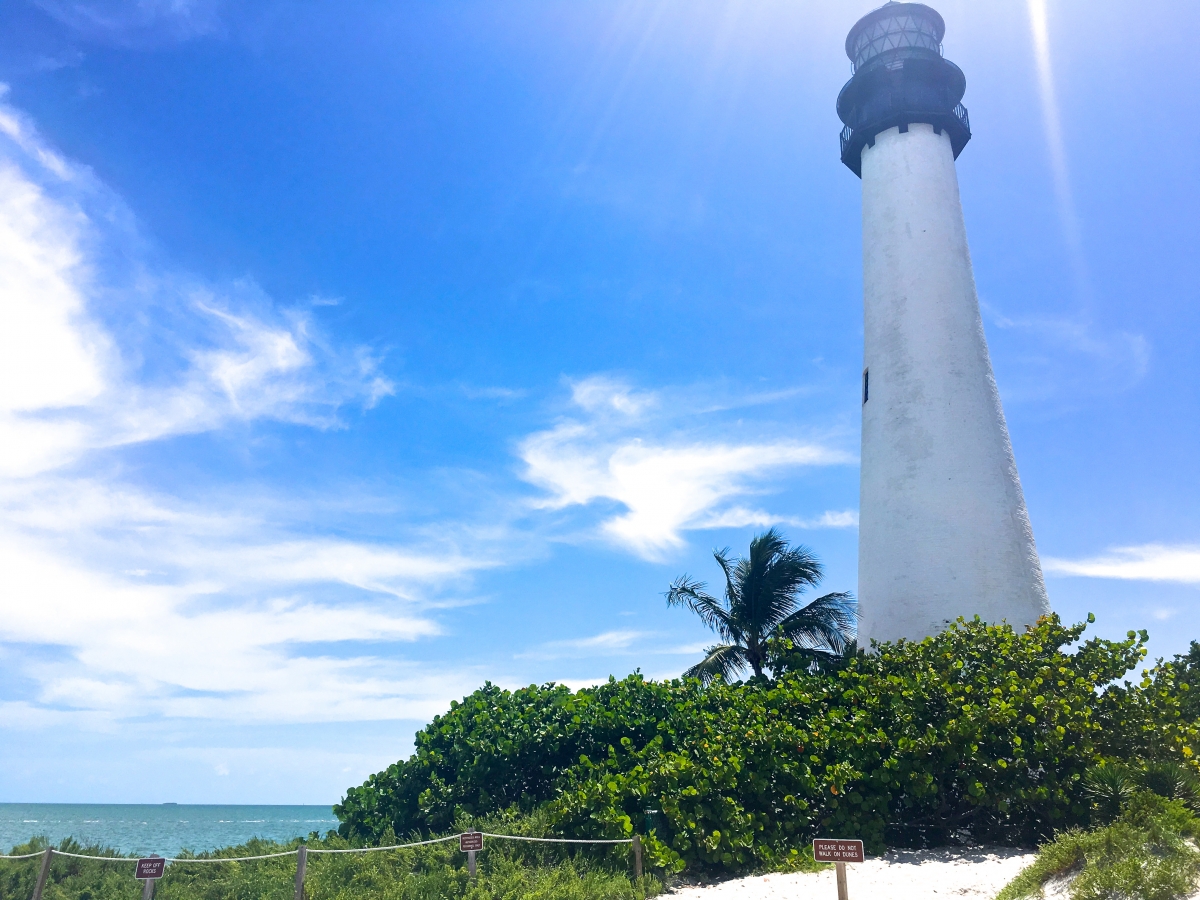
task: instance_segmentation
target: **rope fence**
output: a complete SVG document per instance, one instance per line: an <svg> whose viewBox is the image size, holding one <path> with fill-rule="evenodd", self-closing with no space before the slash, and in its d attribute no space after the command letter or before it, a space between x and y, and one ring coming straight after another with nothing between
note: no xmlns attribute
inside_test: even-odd
<svg viewBox="0 0 1200 900"><path fill-rule="evenodd" d="M481 832L484 836L499 839L505 839L519 841L577 844L632 844L640 841L637 837L626 839L566 839L503 835Z"/></svg>
<svg viewBox="0 0 1200 900"><path fill-rule="evenodd" d="M577 839L536 837L477 832L467 832L433 839L379 847L349 848L311 848L302 844L297 850L243 857L209 857L205 858L153 857L98 856L74 853L51 848L26 854L14 855L0 855L0 860L21 860L42 857L42 863L32 900L41 900L53 856L58 856L113 863L134 863L140 876L144 863L151 861L157 862L157 874L144 879L143 900L149 900L153 897L155 880L165 874L165 863L196 864L243 862L294 856L298 859L295 886L295 900L304 900L304 884L308 854L351 854L389 851L424 846L458 840L461 852L467 853L469 873L473 878L476 873L476 852L482 848L484 837L501 840L582 845L590 844L601 845L631 844L634 855L634 876L639 879L643 876L642 844L639 835L626 839Z"/></svg>

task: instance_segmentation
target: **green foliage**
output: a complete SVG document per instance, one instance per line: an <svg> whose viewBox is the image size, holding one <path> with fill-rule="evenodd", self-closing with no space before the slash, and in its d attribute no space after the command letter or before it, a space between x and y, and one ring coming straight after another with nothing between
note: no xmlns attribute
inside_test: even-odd
<svg viewBox="0 0 1200 900"><path fill-rule="evenodd" d="M614 749L604 761L583 763L554 809L565 826L602 826L627 833L642 798L657 798L669 824L650 844L658 862L668 868L772 865L819 833L862 837L877 851L888 833L894 842L924 830L944 838L954 831L969 832L978 839L1029 841L1063 824L1086 821L1088 809L1078 785L1086 768L1106 750L1108 723L1098 712L1097 691L1142 659L1141 643L1135 635L1123 642L1088 641L1071 655L1062 650L1083 632L1048 618L1027 634L977 622L963 623L934 638L879 647L876 654L859 656L833 677L789 677L763 688L713 685L684 714L660 725L660 737L636 753ZM1185 735L1155 737L1158 746L1173 740L1181 753ZM1132 688L1122 698L1139 696Z"/></svg>
<svg viewBox="0 0 1200 900"><path fill-rule="evenodd" d="M1177 655L1173 658L1171 665L1173 672L1181 684L1185 683L1194 688L1200 687L1200 643L1192 640L1187 654ZM1182 716L1192 722L1200 720L1200 690L1187 690L1180 696L1180 707Z"/></svg>
<svg viewBox="0 0 1200 900"><path fill-rule="evenodd" d="M1047 882L1057 878L1071 877L1070 900L1109 900L1117 897L1129 900L1181 900L1194 892L1200 872L1200 854L1193 842L1200 834L1200 820L1182 803L1144 790L1133 795L1121 815L1110 825L1090 831L1068 830L1040 849L1037 859L998 895L997 900L1020 900L1040 896Z"/></svg>
<svg viewBox="0 0 1200 900"><path fill-rule="evenodd" d="M1087 771L1082 782L1082 794L1092 805L1092 820L1097 824L1108 824L1116 819L1132 798L1138 787L1135 772L1130 766L1113 760L1104 760Z"/></svg>
<svg viewBox="0 0 1200 900"><path fill-rule="evenodd" d="M1200 780L1194 768L1171 760L1152 760L1145 763L1135 771L1137 780L1142 788L1170 800L1178 800L1193 811L1200 809Z"/></svg>
<svg viewBox="0 0 1200 900"><path fill-rule="evenodd" d="M141 893L141 884L132 878L133 865L126 861L110 863L85 861L68 857L54 857L51 872L43 893L44 900L137 900ZM30 859L17 861L0 861L0 900L27 900L32 896L42 861L39 856ZM54 847L66 852L123 859L115 850L95 845L82 845L69 837ZM50 846L46 838L35 838L28 843L12 849L12 854L23 854L41 851Z"/></svg>
<svg viewBox="0 0 1200 900"><path fill-rule="evenodd" d="M1181 715L1182 683L1171 664L1148 671L1137 683L1114 683L1144 659L1144 633L1116 642L1097 639L1080 642L1085 626L1066 627L1050 616L1025 633L973 620L921 641L881 645L831 672L793 672L776 680L703 686L696 680L653 683L636 676L574 693L556 685L508 693L488 685L418 735L416 754L350 792L337 810L345 836L375 840L384 828L424 832L466 811L477 815L513 802L547 809L550 828L566 836L621 837L643 829L646 809L660 810L646 846L650 861L664 870L796 867L813 835L861 836L875 852L887 843L940 842L962 832L979 840L1034 841L1064 827L1088 823L1092 799L1082 784L1086 771L1104 758L1188 761L1197 739L1196 725Z"/></svg>
<svg viewBox="0 0 1200 900"><path fill-rule="evenodd" d="M416 736L414 755L369 778L363 786L349 789L335 811L341 821L339 833L352 839L376 842L388 828L399 834L444 832L459 815L486 815L515 806L527 812L554 798L561 778L585 756L602 756L624 738L642 747L657 734L657 726L680 697L663 686L634 676L575 693L563 686L530 687L510 692L488 684L434 720Z"/></svg>
<svg viewBox="0 0 1200 900"><path fill-rule="evenodd" d="M493 900L644 900L661 892L661 882L649 876L636 882L629 877L631 865L628 846L601 850L488 839L479 857L479 875L473 882L467 875L465 858L454 841L423 847L365 854L310 854L305 887L308 900ZM264 860L222 863L171 863L156 889L155 900L292 900L296 858L288 856ZM129 858L109 863L55 857L44 895L47 900L134 900L142 893ZM41 861L37 858L25 861L0 861L0 900L29 900ZM457 822L456 831L471 825L490 832L544 836L546 816L524 817L511 812L484 820ZM281 844L258 840L197 857L203 859L257 855L296 849L300 841ZM332 833L323 839L314 834L306 842L310 848L339 849L351 846L345 839ZM98 856L102 851L67 841L59 849ZM47 846L39 839L14 852L31 852Z"/></svg>
<svg viewBox="0 0 1200 900"><path fill-rule="evenodd" d="M1092 802L1092 824L1105 825L1117 820L1139 791L1145 791L1169 800L1176 800L1193 811L1200 811L1200 779L1194 767L1174 760L1141 760L1131 764L1107 758L1088 770L1083 778L1083 794Z"/></svg>

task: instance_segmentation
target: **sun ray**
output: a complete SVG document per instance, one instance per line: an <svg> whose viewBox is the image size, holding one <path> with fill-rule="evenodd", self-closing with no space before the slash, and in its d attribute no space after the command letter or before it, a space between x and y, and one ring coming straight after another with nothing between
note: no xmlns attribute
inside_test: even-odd
<svg viewBox="0 0 1200 900"><path fill-rule="evenodd" d="M1071 187L1060 110L1056 92L1050 51L1047 0L1027 0L1038 78L1043 118L1054 182L1057 209L1078 292L1087 295L1089 281L1079 218Z"/></svg>

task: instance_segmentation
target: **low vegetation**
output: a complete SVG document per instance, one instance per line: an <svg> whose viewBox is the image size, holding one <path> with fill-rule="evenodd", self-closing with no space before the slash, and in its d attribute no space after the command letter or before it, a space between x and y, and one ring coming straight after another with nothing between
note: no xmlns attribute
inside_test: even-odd
<svg viewBox="0 0 1200 900"><path fill-rule="evenodd" d="M884 645L849 660L840 670L789 670L774 680L649 682L638 675L576 692L554 684L511 692L487 685L432 722L416 738L416 753L350 790L336 810L346 839L375 842L386 832L427 835L445 830L460 815L487 815L508 809L545 812L550 830L569 837L619 837L646 832L649 858L660 871L731 871L787 867L819 833L863 838L874 853L889 845L944 843L958 838L1032 845L1063 829L1091 824L1092 806L1084 775L1106 759L1190 763L1197 743L1196 722L1182 712L1191 673L1185 664L1164 663L1136 676L1147 635L1131 633L1124 641L1082 640L1086 625L1068 626L1049 616L1027 631L962 620L935 638Z"/></svg>
<svg viewBox="0 0 1200 900"><path fill-rule="evenodd" d="M613 849L575 848L537 843L488 840L479 856L477 878L469 879L464 857L453 842L408 849L364 854L309 854L305 889L308 900L361 900L366 897L390 900L501 900L644 900L661 892L661 880L651 877L633 880L628 846ZM297 858L289 856L256 861L219 863L172 863L156 888L155 900L292 900ZM133 864L126 859L112 863L55 857L44 900L138 900L142 887L132 876ZM40 859L0 862L0 900L28 900L32 895ZM471 826L491 832L538 836L544 833L544 817L503 815L482 820L457 822L457 831ZM251 856L297 849L299 840L286 844L254 841L197 858ZM332 832L323 839L314 834L305 842L311 848L340 849L352 844ZM70 852L119 857L110 851L66 841L57 848ZM45 842L36 840L15 850L29 853L46 847Z"/></svg>
<svg viewBox="0 0 1200 900"><path fill-rule="evenodd" d="M1064 880L1071 900L1179 900L1193 895L1200 872L1200 853L1194 841L1200 837L1200 821L1182 801L1168 799L1148 791L1135 792L1112 823L1087 831L1070 828L1042 847L1034 863L1003 890L996 900L1025 900L1042 896L1046 887L1057 879Z"/></svg>

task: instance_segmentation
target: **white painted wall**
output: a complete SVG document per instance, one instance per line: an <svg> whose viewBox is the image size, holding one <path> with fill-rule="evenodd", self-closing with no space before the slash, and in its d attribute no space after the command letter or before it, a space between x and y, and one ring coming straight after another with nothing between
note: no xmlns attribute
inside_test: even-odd
<svg viewBox="0 0 1200 900"><path fill-rule="evenodd" d="M950 140L929 125L913 124L905 134L892 127L862 154L865 344L864 365L869 374L869 398L863 406L859 563L860 647L871 640L919 639L939 631L960 615L1025 626L1049 610L1041 569L983 331Z"/></svg>

